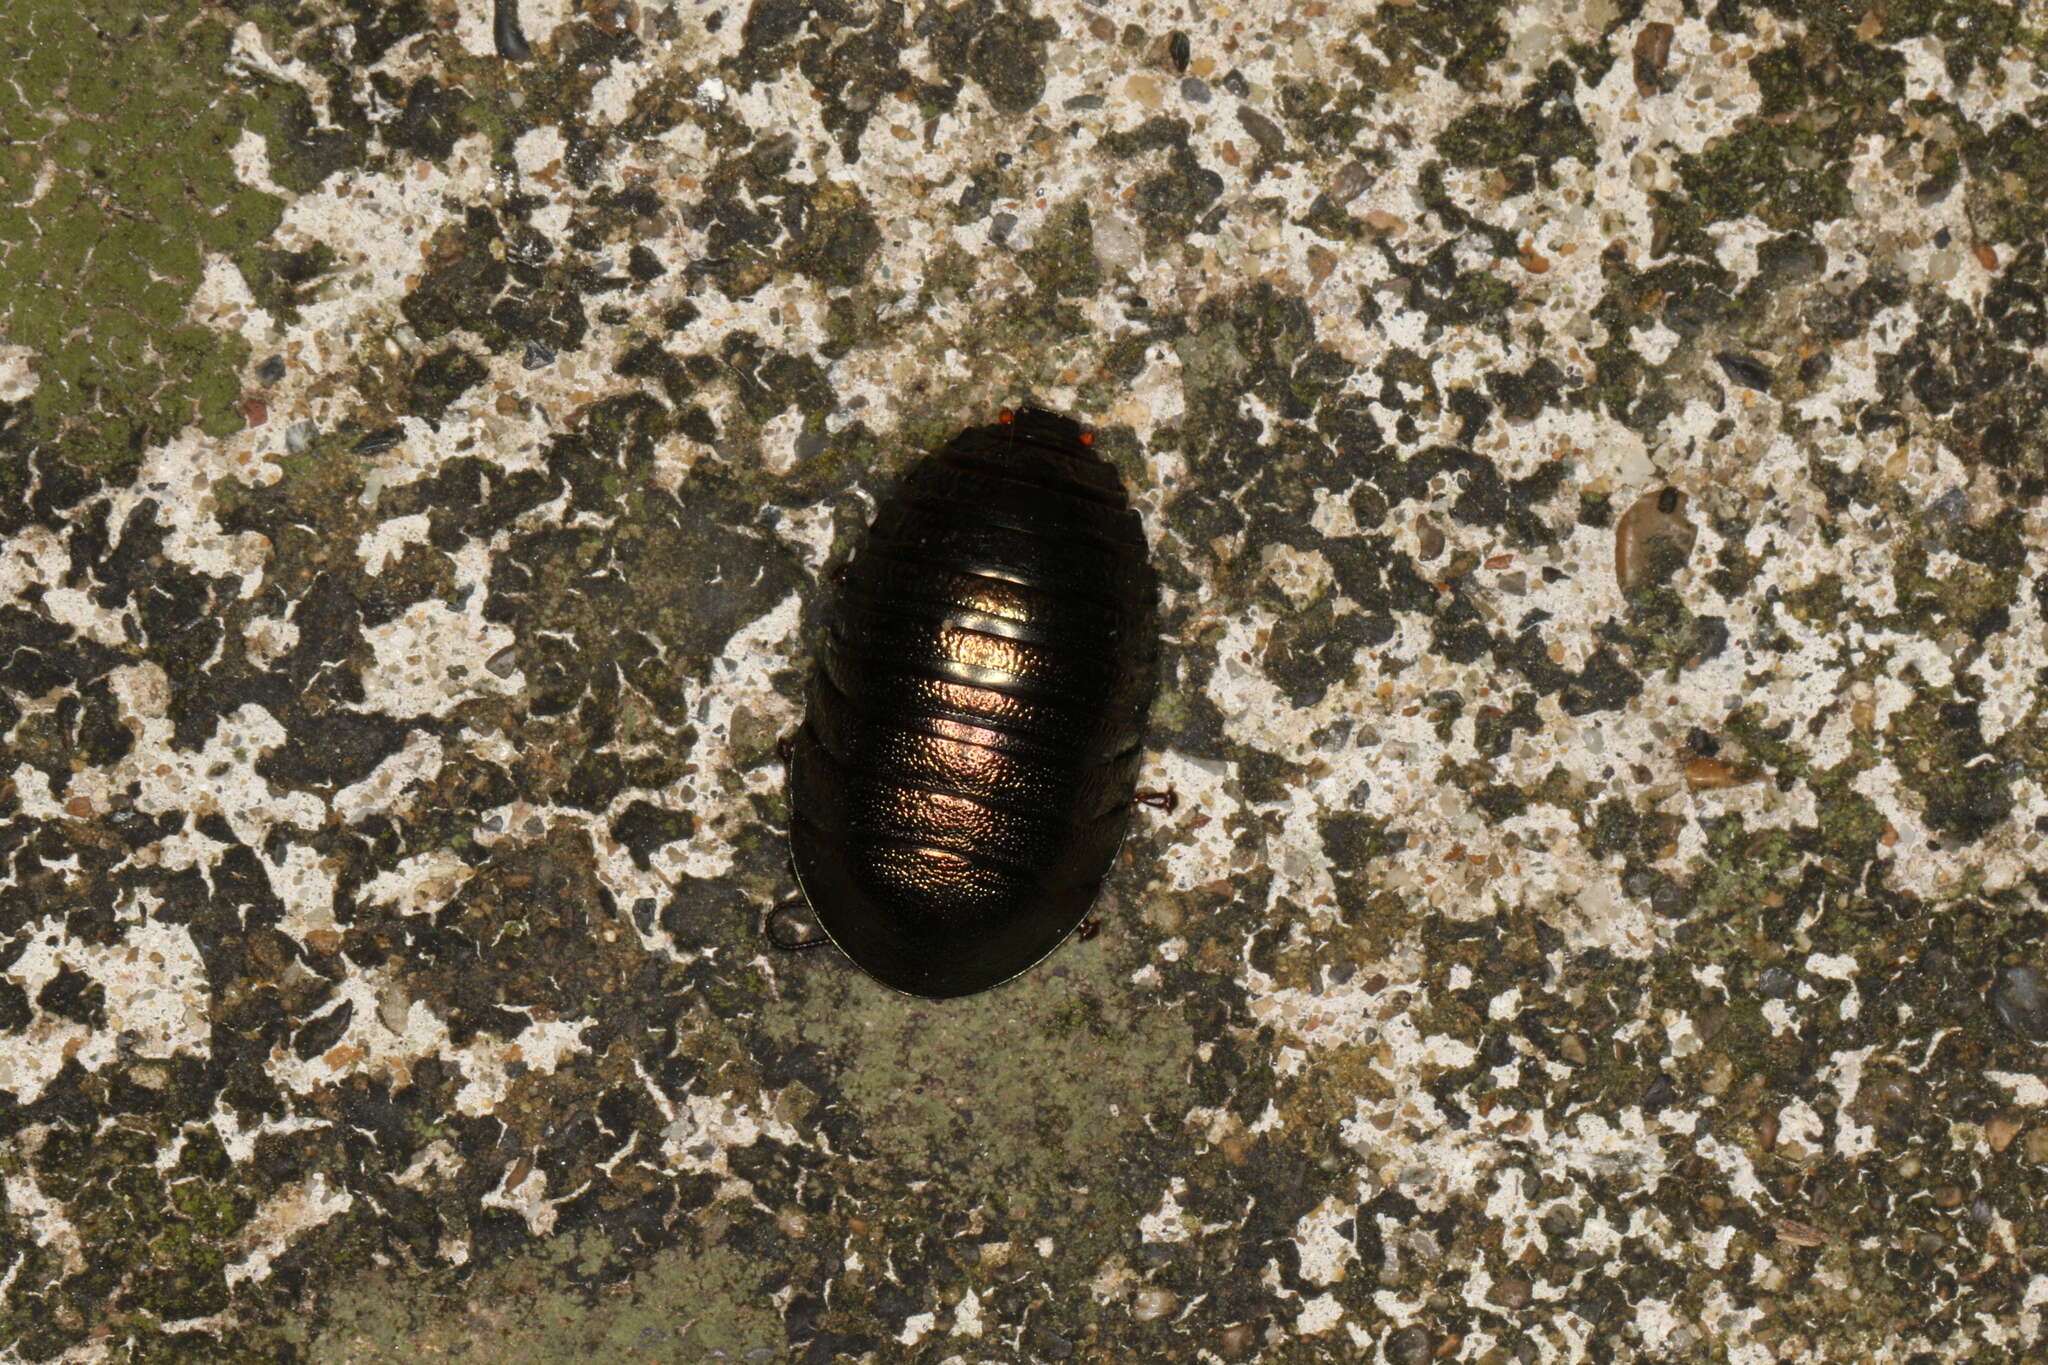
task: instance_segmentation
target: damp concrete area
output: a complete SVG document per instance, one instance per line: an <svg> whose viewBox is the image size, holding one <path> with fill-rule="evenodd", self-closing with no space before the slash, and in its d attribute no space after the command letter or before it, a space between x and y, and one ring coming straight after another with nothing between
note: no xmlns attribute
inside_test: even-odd
<svg viewBox="0 0 2048 1365"><path fill-rule="evenodd" d="M22 1361L1260 1362L1854 1362L2048 1362L2048 40L2033 0L14 0L0 8L0 1355ZM897 996L828 952L780 953L762 923L794 894L780 740L798 725L831 570L917 454L1025 402L1082 420L1132 490L1161 582L1161 666L1139 783L1179 801L1139 810L1083 932L1012 984L950 1002Z"/></svg>

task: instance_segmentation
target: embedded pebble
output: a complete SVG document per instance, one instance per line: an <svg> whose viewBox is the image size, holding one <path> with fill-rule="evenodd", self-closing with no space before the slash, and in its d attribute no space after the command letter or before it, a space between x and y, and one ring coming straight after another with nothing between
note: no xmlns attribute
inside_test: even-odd
<svg viewBox="0 0 2048 1365"><path fill-rule="evenodd" d="M1614 559L1615 578L1624 594L1667 582L1685 565L1697 541L1698 527L1684 516L1686 497L1681 490L1669 487L1639 497L1616 523Z"/></svg>
<svg viewBox="0 0 2048 1365"><path fill-rule="evenodd" d="M2048 1039L2048 989L2044 989L2042 974L2032 967L2014 966L2000 970L1990 991L1990 1001L1998 1017L2010 1031L2024 1038L2037 1041Z"/></svg>
<svg viewBox="0 0 2048 1365"><path fill-rule="evenodd" d="M1133 1317L1140 1322L1154 1321L1170 1314L1178 1307L1178 1298L1171 1291L1157 1287L1149 1287L1138 1290L1133 1301Z"/></svg>
<svg viewBox="0 0 2048 1365"><path fill-rule="evenodd" d="M1352 160L1341 167L1331 182L1328 191L1331 202L1341 206L1349 203L1373 184L1374 176L1360 161Z"/></svg>

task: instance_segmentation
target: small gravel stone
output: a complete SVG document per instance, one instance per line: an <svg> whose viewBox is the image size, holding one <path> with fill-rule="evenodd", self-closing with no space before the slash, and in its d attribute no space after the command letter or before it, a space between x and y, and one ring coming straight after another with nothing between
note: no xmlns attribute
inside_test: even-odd
<svg viewBox="0 0 2048 1365"><path fill-rule="evenodd" d="M2007 968L2000 973L1991 990L1990 1002L2003 1023L2021 1037L2037 1041L2048 1039L2048 992L2044 992L2041 974L2031 967L2018 966Z"/></svg>
<svg viewBox="0 0 2048 1365"><path fill-rule="evenodd" d="M1160 1287L1148 1287L1138 1291L1134 1297L1133 1316L1137 1321L1144 1322L1155 1321L1173 1312L1178 1303L1177 1297L1170 1291Z"/></svg>
<svg viewBox="0 0 2048 1365"><path fill-rule="evenodd" d="M1756 979L1756 992L1765 999L1781 999L1791 994L1797 985L1796 976L1785 968L1774 966L1765 969Z"/></svg>
<svg viewBox="0 0 2048 1365"><path fill-rule="evenodd" d="M1353 160L1341 167L1333 178L1327 192L1332 202L1340 206L1348 203L1372 185L1374 179L1370 171L1359 161Z"/></svg>
<svg viewBox="0 0 2048 1365"><path fill-rule="evenodd" d="M1393 1333L1386 1342L1386 1357L1394 1365L1425 1365L1431 1359L1432 1345L1429 1333L1421 1327L1409 1327Z"/></svg>
<svg viewBox="0 0 2048 1365"><path fill-rule="evenodd" d="M529 339L525 344L522 363L524 368L530 371L544 368L553 363L555 356L554 351L538 340Z"/></svg>
<svg viewBox="0 0 2048 1365"><path fill-rule="evenodd" d="M285 433L287 450L293 454L302 454L309 450L319 433L318 425L310 420L302 420L291 425Z"/></svg>
<svg viewBox="0 0 2048 1365"><path fill-rule="evenodd" d="M1255 109L1244 107L1239 109L1238 118L1241 125L1257 144L1264 155L1278 158L1285 151L1285 136L1279 127L1269 118Z"/></svg>
<svg viewBox="0 0 2048 1365"><path fill-rule="evenodd" d="M2026 1132L2021 1145L2022 1152L2029 1162L2048 1164L2048 1126L2036 1126Z"/></svg>
<svg viewBox="0 0 2048 1365"><path fill-rule="evenodd" d="M1764 363L1746 354L1735 352L1719 352L1715 358L1722 370L1732 382L1755 391L1767 392L1770 386L1771 372Z"/></svg>
<svg viewBox="0 0 2048 1365"><path fill-rule="evenodd" d="M2021 1130L2023 1125L2018 1119L2005 1115L1992 1117L1985 1125L1985 1133L1987 1141L1993 1151L2002 1153L2010 1146Z"/></svg>
<svg viewBox="0 0 2048 1365"><path fill-rule="evenodd" d="M1205 104L1210 102L1211 97L1208 85L1203 81L1194 77L1188 77L1181 80L1180 88L1182 97L1193 103Z"/></svg>
<svg viewBox="0 0 2048 1365"><path fill-rule="evenodd" d="M1070 1339L1049 1329L1041 1328L1034 1334L1034 1344L1039 1355L1048 1360L1059 1361L1071 1358L1074 1352L1074 1345Z"/></svg>

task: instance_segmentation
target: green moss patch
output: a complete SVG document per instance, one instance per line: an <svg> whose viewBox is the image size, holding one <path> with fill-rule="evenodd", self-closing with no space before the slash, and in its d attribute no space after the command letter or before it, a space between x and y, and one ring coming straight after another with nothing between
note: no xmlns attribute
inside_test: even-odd
<svg viewBox="0 0 2048 1365"><path fill-rule="evenodd" d="M276 90L224 78L230 50L230 28L194 0L141 10L120 0L21 0L0 28L0 66L13 98L0 99L0 275L9 285L0 301L0 334L30 349L40 382L30 406L34 432L82 464L119 465L193 421L217 437L241 426L239 371L248 359L243 343L185 320L208 252L242 253L275 229L282 212L278 199L241 185L227 155L264 102L283 98Z"/></svg>

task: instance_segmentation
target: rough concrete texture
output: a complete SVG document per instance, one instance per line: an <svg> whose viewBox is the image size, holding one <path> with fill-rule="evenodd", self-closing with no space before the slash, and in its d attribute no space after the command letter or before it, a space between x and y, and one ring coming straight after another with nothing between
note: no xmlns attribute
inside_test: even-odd
<svg viewBox="0 0 2048 1365"><path fill-rule="evenodd" d="M2040 1361L2048 1282L2048 912L2048 372L2048 9L2038 0L1138 0L756 0L9 0L0 27L0 1344L20 1360L1577 1361ZM1166 583L1167 666L1145 781L1179 791L1177 814L1142 813L1098 907L1100 930L1001 991L941 1006L894 997L831 958L776 955L759 922L789 892L776 740L797 721L814 590L895 470L963 424L1028 397L1087 419L1136 487Z"/></svg>

